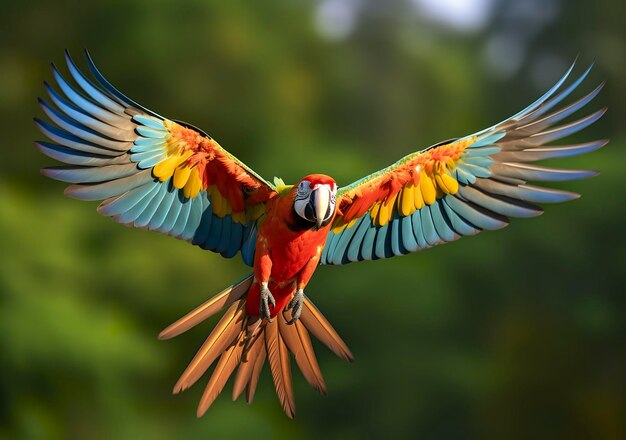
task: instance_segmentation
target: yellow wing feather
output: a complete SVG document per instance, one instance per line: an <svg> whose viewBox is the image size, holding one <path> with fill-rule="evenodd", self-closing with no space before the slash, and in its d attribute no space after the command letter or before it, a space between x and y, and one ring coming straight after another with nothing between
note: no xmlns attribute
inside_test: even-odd
<svg viewBox="0 0 626 440"><path fill-rule="evenodd" d="M370 197L375 194L368 209L373 225L378 226L384 226L392 219L395 213L404 216L408 216L427 205L432 205L439 199L448 194L456 194L459 189L459 183L452 175L459 159L467 147L476 141L476 135L432 148L418 154L407 157L383 172L355 187L342 195L344 213L349 211L345 208L358 199ZM334 231L346 225L352 227L354 218L358 217L363 214L353 211L347 218L339 217L334 226Z"/></svg>

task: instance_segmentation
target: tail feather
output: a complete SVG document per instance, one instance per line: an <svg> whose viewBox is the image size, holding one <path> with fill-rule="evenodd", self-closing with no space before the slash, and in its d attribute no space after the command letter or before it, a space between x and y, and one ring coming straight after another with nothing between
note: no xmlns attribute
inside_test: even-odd
<svg viewBox="0 0 626 440"><path fill-rule="evenodd" d="M211 405L223 389L230 376L240 363L245 343L245 332L241 331L235 342L228 347L221 356L212 374L206 387L198 407L197 412L198 417L201 417Z"/></svg>
<svg viewBox="0 0 626 440"><path fill-rule="evenodd" d="M270 368L275 386L275 389L284 411L289 418L293 418L295 411L295 404L293 390L291 380L291 373L289 355L287 347L279 333L277 319L267 324L265 328L265 337L266 349L268 356Z"/></svg>
<svg viewBox="0 0 626 440"><path fill-rule="evenodd" d="M159 339L164 340L172 338L181 334L225 308L242 297L247 292L251 285L254 277L250 275L227 288L178 320L162 331L159 335Z"/></svg>
<svg viewBox="0 0 626 440"><path fill-rule="evenodd" d="M243 316L243 302L241 301L232 305L218 323L192 360L179 379L174 388L174 395L187 389L197 381L224 350L231 345L241 330L239 323L244 321Z"/></svg>
<svg viewBox="0 0 626 440"><path fill-rule="evenodd" d="M339 357L347 361L352 362L354 358L350 350L332 326L321 313L305 295L302 313L300 319L306 328L318 339L323 343L334 353Z"/></svg>
<svg viewBox="0 0 626 440"><path fill-rule="evenodd" d="M320 393L326 394L326 385L317 361L309 335L309 331L340 357L349 361L353 360L352 353L330 324L306 296L301 319L290 325L284 313L278 313L271 322L254 317L246 317L246 305L247 293L252 285L252 274L222 292L171 325L159 335L163 339L168 339L189 329L224 308L229 307L174 386L175 394L190 387L203 375L215 360L219 358L205 389L197 410L198 416L202 416L220 394L231 375L236 371L232 396L234 401L245 391L245 397L248 404L253 401L260 374L266 359L269 363L278 397L287 416L291 418L295 415L295 403L291 378L290 353L292 353L307 382Z"/></svg>
<svg viewBox="0 0 626 440"><path fill-rule="evenodd" d="M255 364L257 360L263 357L263 362L265 357L265 339L260 337L254 340L247 351L244 355L238 368L233 387L232 399L236 400L251 382Z"/></svg>
<svg viewBox="0 0 626 440"><path fill-rule="evenodd" d="M326 394L326 385L315 355L308 333L303 324L298 321L290 325L281 313L277 316L279 331L281 336L289 350L293 354L297 364L308 383L316 390L322 394Z"/></svg>
<svg viewBox="0 0 626 440"><path fill-rule="evenodd" d="M253 401L254 397L261 372L267 357L267 353L264 338L259 338L261 349L257 358L254 362L254 366L251 373L250 380L247 386L246 391L246 402L250 405Z"/></svg>

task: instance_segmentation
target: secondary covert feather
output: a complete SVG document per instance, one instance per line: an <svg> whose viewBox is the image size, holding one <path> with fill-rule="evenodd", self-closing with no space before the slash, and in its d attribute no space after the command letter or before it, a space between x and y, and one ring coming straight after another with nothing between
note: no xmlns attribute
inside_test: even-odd
<svg viewBox="0 0 626 440"><path fill-rule="evenodd" d="M281 404L289 418L295 414L290 365L291 354L310 385L323 394L327 391L309 336L310 332L341 358L352 361L351 351L303 291L319 264L335 265L402 255L507 225L512 217L535 217L543 212L539 205L576 199L575 193L527 184L531 181L563 181L595 176L593 171L550 168L533 165L535 161L573 156L599 149L608 142L603 140L571 145L546 146L588 127L605 113L605 108L570 123L558 124L588 104L601 91L602 85L567 106L556 107L584 81L591 68L567 85L573 67L543 96L519 113L494 126L462 138L443 142L405 157L394 164L342 188L330 177L316 173L306 176L295 185L266 181L219 145L213 138L189 124L160 116L126 97L109 83L86 54L91 78L80 71L66 52L66 60L73 86L53 67L53 76L62 93L45 83L50 102L39 100L50 122L34 119L43 133L54 142L36 142L39 151L67 165L43 169L45 175L71 184L65 194L81 200L102 200L97 211L123 224L168 234L229 258L240 252L244 263L252 267L254 272L212 298L164 330L159 338L173 338L222 310L227 310L176 383L175 394L193 385L217 361L198 408L199 417L212 404L236 369L233 399L245 392L247 402L252 401L263 365L267 359Z"/></svg>

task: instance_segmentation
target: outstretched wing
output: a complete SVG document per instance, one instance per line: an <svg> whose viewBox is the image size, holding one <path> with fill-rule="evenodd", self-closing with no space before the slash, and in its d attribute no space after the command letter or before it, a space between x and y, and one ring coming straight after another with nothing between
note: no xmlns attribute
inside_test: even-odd
<svg viewBox="0 0 626 440"><path fill-rule="evenodd" d="M528 181L561 181L585 178L597 174L592 171L540 167L531 163L540 160L573 156L599 149L609 141L603 140L574 145L545 146L550 143L582 130L600 118L607 109L602 109L573 122L554 127L558 123L586 105L599 93L603 84L579 100L554 112L549 112L579 86L591 68L569 86L564 85L574 66L572 66L559 82L536 102L512 117L490 128L460 139L444 142L407 156L394 164L338 191L338 214L326 242L321 264L343 264L364 260L387 258L425 249L485 230L495 230L507 226L510 217L534 217L544 212L536 204L561 202L577 198L575 193L529 185Z"/></svg>
<svg viewBox="0 0 626 440"><path fill-rule="evenodd" d="M67 82L53 64L53 75L64 96L45 82L45 87L53 106L40 98L40 105L52 123L34 119L40 130L55 143L36 142L39 151L69 166L45 168L43 174L54 179L71 183L65 192L68 196L83 200L103 200L97 211L127 225L158 231L187 241L230 258L240 251L245 262L252 266L255 245L257 220L264 214L265 203L275 192L274 187L230 154L208 135L189 125L162 117L132 101L113 87L99 72L88 54L86 58L95 82L80 72L66 51L66 60L69 71L78 88Z"/></svg>

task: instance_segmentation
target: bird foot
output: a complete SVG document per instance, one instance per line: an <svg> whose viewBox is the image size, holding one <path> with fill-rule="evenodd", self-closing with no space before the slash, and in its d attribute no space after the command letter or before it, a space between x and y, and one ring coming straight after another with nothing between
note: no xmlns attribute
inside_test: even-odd
<svg viewBox="0 0 626 440"><path fill-rule="evenodd" d="M261 283L260 294L260 302L259 317L267 319L270 323L272 320L271 318L270 303L274 308L276 304L274 298L266 283Z"/></svg>
<svg viewBox="0 0 626 440"><path fill-rule="evenodd" d="M304 298L304 293L302 289L298 289L285 310L291 310L291 320L288 321L288 324L294 324L300 317L302 310Z"/></svg>

